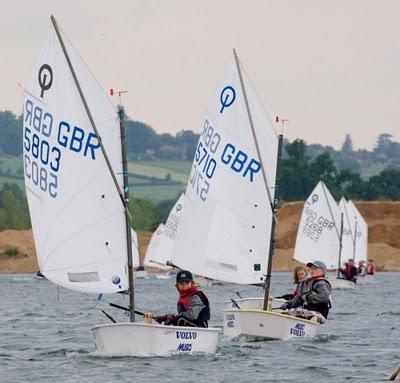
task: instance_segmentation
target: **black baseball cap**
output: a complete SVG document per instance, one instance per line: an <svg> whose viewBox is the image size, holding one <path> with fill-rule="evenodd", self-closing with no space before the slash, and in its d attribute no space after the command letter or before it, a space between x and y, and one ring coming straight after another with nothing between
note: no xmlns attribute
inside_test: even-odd
<svg viewBox="0 0 400 383"><path fill-rule="evenodd" d="M191 272L186 270L182 270L178 272L176 276L176 283L178 283L184 281L193 281L193 277Z"/></svg>

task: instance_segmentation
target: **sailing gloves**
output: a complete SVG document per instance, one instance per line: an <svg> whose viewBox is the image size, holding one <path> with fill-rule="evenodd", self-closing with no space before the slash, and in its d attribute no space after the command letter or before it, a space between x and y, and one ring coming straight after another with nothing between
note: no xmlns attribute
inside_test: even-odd
<svg viewBox="0 0 400 383"><path fill-rule="evenodd" d="M290 302L287 302L283 303L280 307L280 309L284 310L288 310L290 307Z"/></svg>
<svg viewBox="0 0 400 383"><path fill-rule="evenodd" d="M175 316L171 314L169 314L162 316L158 316L154 317L154 320L158 323L163 323L166 325L173 325L175 321Z"/></svg>

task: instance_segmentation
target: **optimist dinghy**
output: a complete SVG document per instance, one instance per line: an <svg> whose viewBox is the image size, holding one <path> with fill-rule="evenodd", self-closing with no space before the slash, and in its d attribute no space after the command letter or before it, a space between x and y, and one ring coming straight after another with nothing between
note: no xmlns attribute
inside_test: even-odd
<svg viewBox="0 0 400 383"><path fill-rule="evenodd" d="M56 20L51 16L52 25L25 93L23 124L25 182L36 250L40 269L44 276L52 282L63 287L84 293L113 293L126 292L129 296L129 323L118 323L98 325L93 328L97 352L106 355L167 355L173 353L185 354L197 352L215 353L220 328L202 328L174 327L150 323L135 322L134 293L133 266L139 266L132 261L137 248L132 249L131 227L128 206L129 201L124 129L122 108L117 112L91 73L58 26Z"/></svg>
<svg viewBox="0 0 400 383"><path fill-rule="evenodd" d="M248 309L231 307L223 310L224 324L224 335L229 338L250 337L285 339L315 336L319 324L315 321L293 317L272 309L268 303L273 251L272 241L274 236L275 216L277 205L275 198L278 158L282 145L282 136L278 137L240 64L234 51L227 75L215 93L207 110L185 194L184 207L172 254L172 263L181 268L190 270L198 275L222 281L243 284L265 284L265 294L262 307L258 309Z"/></svg>
<svg viewBox="0 0 400 383"><path fill-rule="evenodd" d="M180 217L183 210L184 194L182 194L173 207L169 215L165 224L160 224L155 231L152 236L147 249L144 261L144 265L150 267L156 267L162 270L166 270L167 271L172 269L172 267L168 265L171 260L171 255L172 253L177 230L180 221Z"/></svg>
<svg viewBox="0 0 400 383"><path fill-rule="evenodd" d="M344 216L341 212L335 200L324 183L320 180L305 202L297 233L294 255L293 258L299 262L306 264L317 259L323 261L326 265L328 270L337 270L337 274L331 273L327 277L331 285L332 289L350 289L354 288L354 282L340 278L339 269L341 264L342 250L342 238L351 242L349 225L345 223Z"/></svg>
<svg viewBox="0 0 400 383"><path fill-rule="evenodd" d="M351 224L353 236L353 242L351 245L351 249L353 252L352 257L356 266L358 266L360 261L363 261L365 266L365 273L368 259L368 226L366 222L354 203L351 200L347 202L347 209L349 212L349 220ZM364 284L374 281L374 275L359 274L357 277L357 284Z"/></svg>

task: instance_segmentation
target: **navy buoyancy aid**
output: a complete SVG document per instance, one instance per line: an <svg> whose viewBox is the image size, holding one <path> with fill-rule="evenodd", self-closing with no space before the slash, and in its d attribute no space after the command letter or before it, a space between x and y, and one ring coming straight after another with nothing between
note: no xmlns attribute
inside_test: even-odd
<svg viewBox="0 0 400 383"><path fill-rule="evenodd" d="M312 299L308 300L308 298L305 307L309 310L320 312L326 319L328 316L329 310L331 307L330 295L325 302L313 302ZM331 290L331 286L328 280L323 278L319 279L313 279L307 280L302 284L301 289L301 296L310 294L312 292L318 293L316 286L317 284L322 282L327 284L329 287L329 291Z"/></svg>
<svg viewBox="0 0 400 383"><path fill-rule="evenodd" d="M186 295L180 296L177 303L177 309L179 314L180 314L188 310L190 305L190 298L196 295L200 298L202 302L205 306L200 312L196 321L205 322L207 322L210 318L210 307L209 302L207 297L203 292L196 289L194 292Z"/></svg>

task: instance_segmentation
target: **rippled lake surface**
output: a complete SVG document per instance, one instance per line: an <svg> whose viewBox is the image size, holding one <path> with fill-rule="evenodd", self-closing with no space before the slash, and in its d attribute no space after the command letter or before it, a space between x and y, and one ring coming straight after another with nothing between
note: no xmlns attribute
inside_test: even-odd
<svg viewBox="0 0 400 383"><path fill-rule="evenodd" d="M108 306L110 300L118 304L125 304L123 296L104 296L99 302L95 296L77 293L59 288L47 281L30 274L0 274L1 301L0 306L0 382L222 382L369 382L384 381L400 361L400 273L379 273L372 283L356 286L355 290L333 290L333 306L328 324L321 326L318 338L309 340L254 342L242 343L221 341L215 355L209 356L205 355L137 358L107 358L95 356L91 326L109 322L99 310L104 309L120 321L127 321L125 314ZM136 309L158 313L174 312L177 295L174 286L174 279L162 280L150 275L148 279L136 280ZM221 286L203 287L212 302L212 325L222 326L221 308L226 300L237 297L237 291L244 297L261 295L261 290L254 287L225 284ZM272 293L278 295L292 290L289 273L274 273L272 283Z"/></svg>

